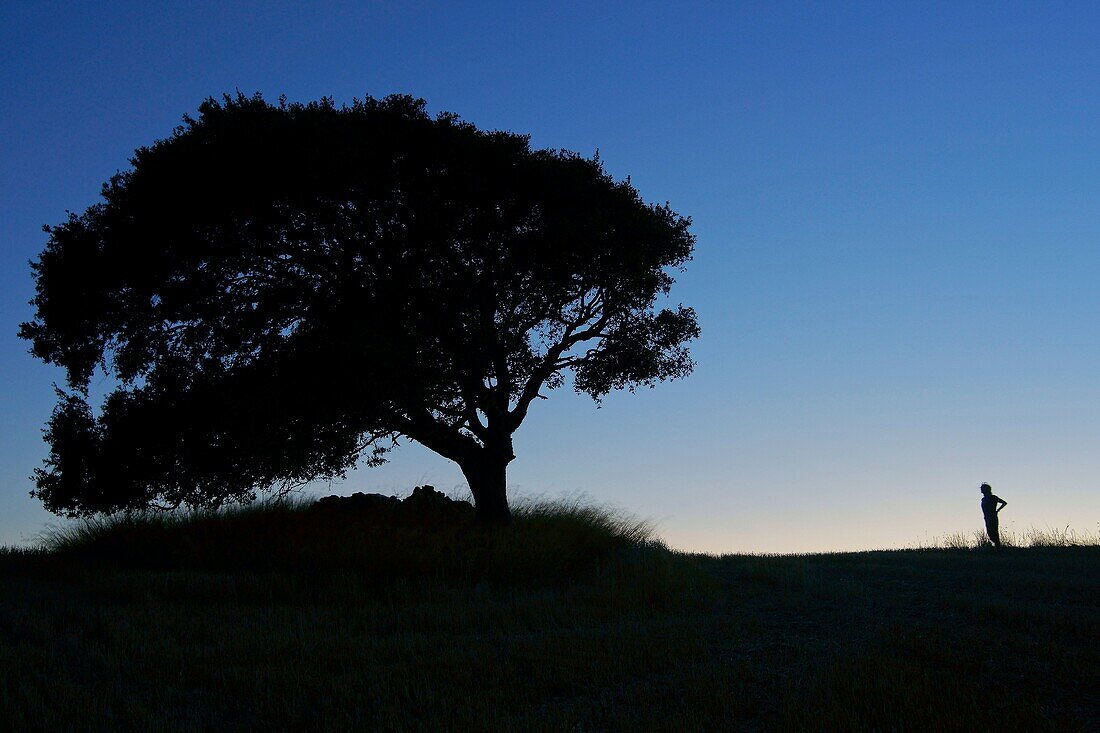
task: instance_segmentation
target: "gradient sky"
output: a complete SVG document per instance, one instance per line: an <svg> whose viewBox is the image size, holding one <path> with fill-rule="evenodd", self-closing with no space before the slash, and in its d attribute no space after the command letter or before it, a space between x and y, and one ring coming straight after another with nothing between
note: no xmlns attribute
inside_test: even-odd
<svg viewBox="0 0 1100 733"><path fill-rule="evenodd" d="M704 551L792 552L905 546L981 526L978 484L987 480L1008 503L1001 527L1100 527L1100 6L1089 3L321 3L50 3L7 1L0 10L0 545L27 542L52 518L27 496L30 474L47 452L41 436L61 373L32 359L14 332L29 317L33 285L27 263L46 243L40 227L96 202L100 186L139 146L163 137L205 97L237 89L300 101L408 92L483 127L530 133L535 146L596 151L616 178L629 176L645 198L693 217L698 249L673 296L698 311L704 334L693 349L699 367L689 379L607 399L602 409L564 390L537 404L518 434L510 478L512 496L584 495L653 520L672 547ZM424 482L449 491L463 486L457 466L409 444L381 469L360 469L332 491L403 493Z"/></svg>

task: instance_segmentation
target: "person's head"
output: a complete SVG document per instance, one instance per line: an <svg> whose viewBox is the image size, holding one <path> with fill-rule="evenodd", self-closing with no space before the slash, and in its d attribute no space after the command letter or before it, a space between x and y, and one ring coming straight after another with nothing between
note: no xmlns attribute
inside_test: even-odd
<svg viewBox="0 0 1100 733"><path fill-rule="evenodd" d="M980 487L981 493L987 495L991 493L991 486L987 483L982 483Z"/></svg>

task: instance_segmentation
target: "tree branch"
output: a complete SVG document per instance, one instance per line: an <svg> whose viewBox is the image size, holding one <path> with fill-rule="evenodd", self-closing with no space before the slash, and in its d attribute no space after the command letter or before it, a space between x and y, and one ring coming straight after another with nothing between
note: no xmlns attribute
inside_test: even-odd
<svg viewBox="0 0 1100 733"><path fill-rule="evenodd" d="M563 354L578 343L596 338L605 337L604 329L611 320L612 313L603 308L604 300L600 290L591 303L584 305L577 319L566 324L566 330L557 344L548 350L540 365L533 370L517 400L517 404L509 413L509 429L514 432L526 417L531 403L539 396L539 390L545 382L553 373L566 366L570 366L591 355L592 349L584 357L561 360ZM576 329L588 322L595 316L594 306L599 301L601 311L599 319L587 328L577 331Z"/></svg>
<svg viewBox="0 0 1100 733"><path fill-rule="evenodd" d="M434 418L427 408L419 407L408 415L403 415L396 412L390 416L394 424L399 426L400 432L430 449L449 459L457 462L466 457L473 451L480 448L470 437L461 434L458 428L443 424Z"/></svg>

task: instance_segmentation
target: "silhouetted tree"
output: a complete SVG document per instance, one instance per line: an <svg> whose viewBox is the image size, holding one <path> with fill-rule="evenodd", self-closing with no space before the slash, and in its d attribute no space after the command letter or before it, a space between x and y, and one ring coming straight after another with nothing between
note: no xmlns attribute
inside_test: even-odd
<svg viewBox="0 0 1100 733"><path fill-rule="evenodd" d="M688 374L693 366L684 344L700 332L691 308L657 309L673 281L668 271L691 259L690 221L665 206L645 205L629 182L615 182L595 160L564 151L531 150L526 135L481 131L451 114L429 117L423 101L398 95L336 107L332 101L276 105L240 94L207 101L166 139L135 151L131 169L114 175L102 190L103 201L47 230L48 245L35 263L37 317L20 328L37 358L65 367L68 382L45 432L51 451L32 491L52 512L76 515L155 505L211 506L253 498L256 491L340 476L360 460L376 465L403 435L458 463L469 482L480 518L507 522L506 467L513 458L512 437L541 391L562 385L571 370L575 389L593 397ZM99 365L108 376L109 394L96 412L89 407L88 382Z"/></svg>

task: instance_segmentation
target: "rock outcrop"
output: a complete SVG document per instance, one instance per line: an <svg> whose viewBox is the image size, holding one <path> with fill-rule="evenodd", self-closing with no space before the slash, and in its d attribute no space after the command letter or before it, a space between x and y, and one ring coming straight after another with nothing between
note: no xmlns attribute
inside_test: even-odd
<svg viewBox="0 0 1100 733"><path fill-rule="evenodd" d="M450 498L430 485L414 487L412 494L403 500L382 494L357 492L349 496L333 495L321 498L310 507L310 511L323 512L336 512L363 518L372 518L399 523L434 523L444 521L459 521L474 518L474 508L469 502Z"/></svg>

